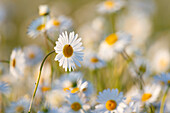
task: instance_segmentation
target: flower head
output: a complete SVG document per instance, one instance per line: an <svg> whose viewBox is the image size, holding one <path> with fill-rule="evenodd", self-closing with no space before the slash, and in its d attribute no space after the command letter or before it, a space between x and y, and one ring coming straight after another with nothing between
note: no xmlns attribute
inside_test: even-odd
<svg viewBox="0 0 170 113"><path fill-rule="evenodd" d="M50 12L48 5L40 5L39 8L39 15L42 16L48 15Z"/></svg>
<svg viewBox="0 0 170 113"><path fill-rule="evenodd" d="M81 66L79 62L79 61L83 61L83 57L84 53L82 51L84 48L82 46L81 38L78 38L78 34L74 35L74 32L71 32L68 36L68 33L67 32L63 32L63 33L59 35L58 41L56 41L56 46L54 47L55 51L57 54L55 58L55 61L59 60L59 65L62 66L62 64L64 69L65 67L65 71L69 70L70 72L72 68L73 70L77 67L75 67L75 62L79 67Z"/></svg>

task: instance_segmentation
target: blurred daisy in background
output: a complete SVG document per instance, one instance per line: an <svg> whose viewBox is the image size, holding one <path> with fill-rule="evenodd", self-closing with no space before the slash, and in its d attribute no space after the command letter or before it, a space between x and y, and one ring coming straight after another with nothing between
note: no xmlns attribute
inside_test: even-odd
<svg viewBox="0 0 170 113"><path fill-rule="evenodd" d="M25 56L22 50L20 49L22 48L15 48L12 52L10 60L10 70L11 74L17 78L20 76L23 76L24 74L26 64L25 63Z"/></svg>
<svg viewBox="0 0 170 113"><path fill-rule="evenodd" d="M28 29L27 34L28 32L28 34L31 38L35 38L43 34L46 30L46 22L49 21L49 17L45 18L44 17L40 17L38 18L32 22Z"/></svg>
<svg viewBox="0 0 170 113"><path fill-rule="evenodd" d="M41 48L38 48L40 47L33 45L31 45L26 47L25 46L24 51L26 62L26 64L29 66L33 66L39 63L43 58L43 50L42 52Z"/></svg>
<svg viewBox="0 0 170 113"><path fill-rule="evenodd" d="M117 108L122 101L124 100L123 94L121 91L119 94L118 89L111 89L113 90L108 89L106 90L102 91L104 92L99 92L98 98L97 101L99 104L100 105L96 105L95 113L109 113L116 112L117 110Z"/></svg>
<svg viewBox="0 0 170 113"><path fill-rule="evenodd" d="M160 75L154 76L154 78L156 81L161 83L161 84L169 86L170 84L170 73L165 74L167 73L161 73Z"/></svg>
<svg viewBox="0 0 170 113"><path fill-rule="evenodd" d="M142 105L142 103L144 103L148 105L152 103L156 102L160 94L161 90L161 86L157 84L150 84L152 85L148 85L144 87L144 91L142 92L140 91L138 92L139 94L133 97L133 100L138 101L140 101Z"/></svg>
<svg viewBox="0 0 170 113"><path fill-rule="evenodd" d="M124 31L132 35L132 44L137 47L139 47L145 44L145 42L150 35L151 35L152 31L152 23L150 17L142 13L138 12L129 12L126 14L120 15L116 20L116 28L121 31L123 30ZM129 28L130 26L130 30Z"/></svg>
<svg viewBox="0 0 170 113"><path fill-rule="evenodd" d="M130 71L132 76L137 77L142 76L143 79L144 77L145 81L149 76L151 73L151 71L149 63L146 59L139 57L138 57L134 59L134 64L131 63L129 66ZM139 70L137 73L136 70ZM134 67L135 64L135 69Z"/></svg>
<svg viewBox="0 0 170 113"><path fill-rule="evenodd" d="M83 79L83 76L81 72L72 72L68 74L66 74L60 77L62 78L58 79L60 80L56 82L56 87L63 90L63 91L68 92L71 90L75 91L75 92L80 90L77 88L78 84L78 81Z"/></svg>
<svg viewBox="0 0 170 113"><path fill-rule="evenodd" d="M130 102L129 104L125 104L125 107L124 107L122 112L120 113L139 113L140 111L139 112L139 107L140 107L138 102Z"/></svg>
<svg viewBox="0 0 170 113"><path fill-rule="evenodd" d="M27 113L29 108L29 101L27 100L28 99L22 98L17 101L16 102L12 102L8 108L6 109L6 113Z"/></svg>
<svg viewBox="0 0 170 113"><path fill-rule="evenodd" d="M55 58L55 61L59 61L59 66L62 66L62 64L64 69L65 67L65 71L70 71L76 69L75 64L79 66L80 67L81 65L79 61L83 61L83 57L84 53L82 51L84 48L82 46L81 38L78 38L78 34L75 35L74 32L70 32L68 36L68 33L66 32L61 32L63 33L59 35L58 41L56 41L56 46L54 47L55 51L57 54Z"/></svg>
<svg viewBox="0 0 170 113"><path fill-rule="evenodd" d="M105 66L105 61L104 61L98 57L98 55L91 52L86 52L83 63L84 66L90 69L96 69L101 68Z"/></svg>
<svg viewBox="0 0 170 113"><path fill-rule="evenodd" d="M169 49L160 49L156 51L155 50L155 54L152 54L152 60L151 61L152 65L151 65L153 70L158 73L165 72L169 69L170 69L170 53Z"/></svg>
<svg viewBox="0 0 170 113"><path fill-rule="evenodd" d="M50 37L51 36L51 34L55 35L53 34L57 32L60 33L64 31L70 31L72 27L72 23L73 24L71 19L65 16L60 16L57 18L52 18L48 21L46 26L47 32L47 33Z"/></svg>
<svg viewBox="0 0 170 113"><path fill-rule="evenodd" d="M68 113L84 113L83 108L84 103L83 105L83 103L77 95L70 95L66 98L68 102L68 108L69 108L67 112Z"/></svg>
<svg viewBox="0 0 170 113"><path fill-rule="evenodd" d="M66 101L65 96L66 96L64 92L61 90L52 90L48 92L47 92L45 96L46 101L47 105L48 105L55 108L55 107L59 107L58 108L62 107L65 102L66 104Z"/></svg>
<svg viewBox="0 0 170 113"><path fill-rule="evenodd" d="M40 16L44 16L49 15L50 11L49 7L47 6L49 5L40 5L39 8L39 14Z"/></svg>
<svg viewBox="0 0 170 113"><path fill-rule="evenodd" d="M101 13L111 13L115 12L119 10L124 6L125 2L122 0L105 0L105 1L99 4L98 5L98 12Z"/></svg>
<svg viewBox="0 0 170 113"><path fill-rule="evenodd" d="M99 47L99 56L105 60L107 60L107 61L111 59L115 56L115 52L117 53L118 51L118 53L123 51L131 42L131 35L128 34L124 32L119 32L111 34L110 35L106 37L104 41L102 41Z"/></svg>
<svg viewBox="0 0 170 113"><path fill-rule="evenodd" d="M10 89L9 84L5 82L1 81L0 82L0 93L3 94L9 93Z"/></svg>

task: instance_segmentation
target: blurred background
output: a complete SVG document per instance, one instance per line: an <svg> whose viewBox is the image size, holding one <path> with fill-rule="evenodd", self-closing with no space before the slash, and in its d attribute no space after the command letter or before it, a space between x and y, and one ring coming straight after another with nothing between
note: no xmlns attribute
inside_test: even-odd
<svg viewBox="0 0 170 113"><path fill-rule="evenodd" d="M38 17L38 9L39 5L44 4L48 4L50 8L51 12L51 15L56 16L61 15L65 15L73 19L74 29L77 30L82 24L86 22L91 21L98 15L99 15L96 10L96 4L100 3L103 0L0 0L0 53L0 57L1 59L6 58L8 59L12 49L15 47L21 47L25 45L36 43L43 44L37 39L33 40L28 37L27 34L27 29L31 22ZM153 27L152 30L152 35L149 36L150 41L152 41L158 38L164 38L169 39L170 35L170 10L169 3L170 5L170 0L140 0L141 1L147 5L152 11L150 12L152 13L151 22ZM139 0L129 0L132 2L139 1ZM167 35L164 37L162 37L162 33L163 34Z"/></svg>

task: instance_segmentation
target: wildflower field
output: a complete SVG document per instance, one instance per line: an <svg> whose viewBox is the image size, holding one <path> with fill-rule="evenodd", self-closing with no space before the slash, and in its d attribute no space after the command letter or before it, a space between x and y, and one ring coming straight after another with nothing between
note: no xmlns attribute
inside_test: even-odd
<svg viewBox="0 0 170 113"><path fill-rule="evenodd" d="M170 22L170 0L0 0L0 91L0 113L170 113Z"/></svg>

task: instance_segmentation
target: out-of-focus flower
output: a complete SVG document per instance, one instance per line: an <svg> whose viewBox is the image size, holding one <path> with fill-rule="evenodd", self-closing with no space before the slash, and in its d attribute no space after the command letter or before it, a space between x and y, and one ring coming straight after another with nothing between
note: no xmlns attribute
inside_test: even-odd
<svg viewBox="0 0 170 113"><path fill-rule="evenodd" d="M42 35L42 32L43 34L46 30L46 23L49 19L49 17L44 18L46 17L40 17L38 18L32 22L28 29L28 34L31 38L35 38L41 35Z"/></svg>
<svg viewBox="0 0 170 113"><path fill-rule="evenodd" d="M15 48L12 52L10 60L10 71L12 75L14 75L17 79L19 76L23 76L24 74L26 64L25 63L25 57L23 51L19 48Z"/></svg>
<svg viewBox="0 0 170 113"><path fill-rule="evenodd" d="M49 15L50 11L49 7L47 6L49 5L40 5L39 8L39 15L42 16Z"/></svg>
<svg viewBox="0 0 170 113"><path fill-rule="evenodd" d="M99 4L98 7L98 12L103 13L111 13L115 12L119 10L124 6L125 2L122 0L105 0L105 1Z"/></svg>
<svg viewBox="0 0 170 113"><path fill-rule="evenodd" d="M156 101L159 95L161 90L161 86L160 85L152 84L153 85L148 85L144 87L144 92L139 92L141 91L137 92L140 93L138 95L133 97L133 100L136 100L141 102L142 103L148 104L152 103Z"/></svg>
<svg viewBox="0 0 170 113"><path fill-rule="evenodd" d="M134 61L135 69L132 63L130 66L130 70L132 74L132 76L137 77L138 76L142 76L145 80L151 73L151 71L150 66L147 60L143 58L139 57L138 57L134 59ZM138 72L135 71L139 70L138 71Z"/></svg>
<svg viewBox="0 0 170 113"><path fill-rule="evenodd" d="M71 19L64 16L60 16L57 18L51 18L47 23L46 27L48 35L51 35L51 33L54 34L55 32L59 32L59 33L67 30L67 31L71 29L72 25L72 20Z"/></svg>
<svg viewBox="0 0 170 113"><path fill-rule="evenodd" d="M138 47L139 46L143 45L147 39L150 35L152 30L152 26L151 22L150 17L149 17L146 15L139 12L130 12L128 13L118 17L116 24L116 26L118 30L122 30L132 35L132 44ZM130 26L130 30L129 28Z"/></svg>
<svg viewBox="0 0 170 113"><path fill-rule="evenodd" d="M153 70L156 72L160 72L158 73L162 72L166 72L170 67L170 51L167 49L160 49L159 51L158 49L154 55L152 55L152 62L151 60L152 65L151 65Z"/></svg>
<svg viewBox="0 0 170 113"><path fill-rule="evenodd" d="M106 90L102 91L104 92L99 92L99 93L98 97L97 102L100 103L100 104L96 106L95 112L98 113L114 112L116 112L119 105L124 99L123 94L122 92L118 93L118 89L111 89L113 90L108 89Z"/></svg>
<svg viewBox="0 0 170 113"><path fill-rule="evenodd" d="M84 48L82 46L81 38L78 38L78 34L74 35L74 32L70 32L69 36L67 32L64 33L63 31L63 33L59 35L58 41L56 41L56 46L54 47L55 51L57 54L55 58L55 61L59 60L59 65L62 66L62 64L64 69L65 67L65 71L69 70L70 72L73 68L73 71L76 67L75 66L76 63L80 68L81 64L80 65L79 61L83 61L83 57L84 53L82 51Z"/></svg>
<svg viewBox="0 0 170 113"><path fill-rule="evenodd" d="M139 112L139 107L140 107L138 102L130 102L127 106L125 103L125 107L123 109L122 113L139 113L140 111Z"/></svg>
<svg viewBox="0 0 170 113"><path fill-rule="evenodd" d="M110 34L101 44L99 48L99 56L103 59L108 61L109 60L114 57L115 53L113 52L122 52L125 48L126 46L130 44L131 40L131 35L127 34L123 32L118 32L116 33Z"/></svg>
<svg viewBox="0 0 170 113"><path fill-rule="evenodd" d="M27 99L23 98L21 98L21 99L15 102L12 102L9 108L6 109L6 113L27 113L29 108L29 101Z"/></svg>
<svg viewBox="0 0 170 113"><path fill-rule="evenodd" d="M1 83L0 81L0 93L1 93L5 94L9 92L10 90L8 83L2 81Z"/></svg>
<svg viewBox="0 0 170 113"><path fill-rule="evenodd" d="M26 64L29 66L33 66L40 62L42 60L43 56L43 51L41 50L42 49L37 46L33 45L30 46L28 46L24 48L24 52L26 61Z"/></svg>
<svg viewBox="0 0 170 113"><path fill-rule="evenodd" d="M84 59L83 64L84 66L90 68L90 69L94 69L101 68L105 66L105 62L96 55L96 54L90 52L86 54Z"/></svg>
<svg viewBox="0 0 170 113"><path fill-rule="evenodd" d="M53 90L48 92L47 91L46 98L46 103L50 105L52 107L63 107L61 106L65 103L66 99L65 101L65 96L66 96L64 92L60 90Z"/></svg>
<svg viewBox="0 0 170 113"><path fill-rule="evenodd" d="M167 73L162 73L162 74L155 76L154 79L159 82L167 85L167 86L170 85L170 73L165 74Z"/></svg>
<svg viewBox="0 0 170 113"><path fill-rule="evenodd" d="M78 72L71 72L71 73L63 75L56 84L57 88L61 89L66 92L73 90L72 93L74 93L80 90L76 87L78 87L78 81L83 79L83 77L82 73Z"/></svg>
<svg viewBox="0 0 170 113"><path fill-rule="evenodd" d="M65 99L67 99L69 106L68 104L68 108L69 108L67 112L70 113L84 113L83 108L83 103L77 95L70 95Z"/></svg>

